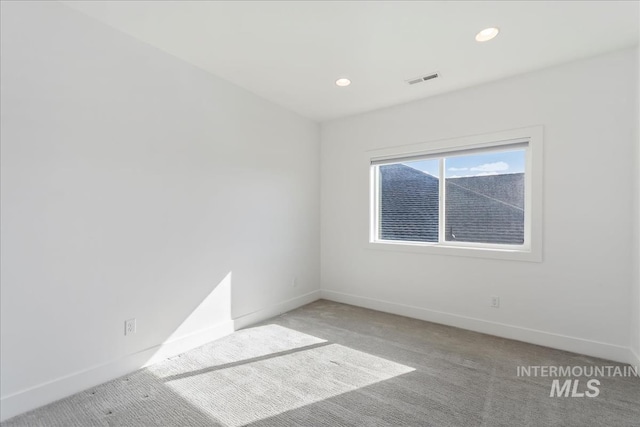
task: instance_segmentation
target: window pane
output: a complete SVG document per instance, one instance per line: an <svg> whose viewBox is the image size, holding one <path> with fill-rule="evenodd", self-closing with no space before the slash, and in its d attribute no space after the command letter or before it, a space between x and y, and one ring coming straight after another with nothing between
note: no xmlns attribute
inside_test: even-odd
<svg viewBox="0 0 640 427"><path fill-rule="evenodd" d="M450 157L445 159L446 192L445 203L445 241L455 241L506 244L524 244L524 197L525 191L524 178L525 150L514 151L486 153L482 154Z"/></svg>
<svg viewBox="0 0 640 427"><path fill-rule="evenodd" d="M435 159L379 166L380 234L379 239L384 240L395 240L425 242L438 242L439 194L439 181L437 177L439 168L439 161Z"/></svg>

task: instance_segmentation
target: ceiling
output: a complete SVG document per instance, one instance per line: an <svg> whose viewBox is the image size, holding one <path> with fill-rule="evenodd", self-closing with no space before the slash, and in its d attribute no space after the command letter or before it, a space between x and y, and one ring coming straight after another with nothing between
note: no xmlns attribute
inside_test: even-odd
<svg viewBox="0 0 640 427"><path fill-rule="evenodd" d="M640 11L638 2L594 1L497 1L493 2L415 1L209 1L65 1L67 5L273 102L314 120L324 121L430 96L581 58L638 44ZM491 26L500 27L501 33L493 41L478 43L474 38L478 31ZM405 80L436 71L442 74L440 78L409 86ZM333 82L344 75L352 80L352 86L340 89Z"/></svg>

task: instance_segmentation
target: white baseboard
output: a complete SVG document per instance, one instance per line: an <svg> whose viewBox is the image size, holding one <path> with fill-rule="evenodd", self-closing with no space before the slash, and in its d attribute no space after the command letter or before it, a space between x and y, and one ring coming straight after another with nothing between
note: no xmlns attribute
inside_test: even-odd
<svg viewBox="0 0 640 427"><path fill-rule="evenodd" d="M85 369L17 392L0 398L0 422L4 420L79 392L135 371L141 368L200 346L212 341L223 337L233 332L233 320L228 320L214 326L138 352L119 359Z"/></svg>
<svg viewBox="0 0 640 427"><path fill-rule="evenodd" d="M150 358L142 367L146 367L171 357L181 354L185 352L221 338L234 332L234 323L232 319L219 323L212 327L197 331L168 342L156 347L155 353Z"/></svg>
<svg viewBox="0 0 640 427"><path fill-rule="evenodd" d="M321 290L316 290L303 295L286 300L259 310L239 317L234 319L234 326L235 330L238 330L262 321L279 315L315 301L321 298Z"/></svg>
<svg viewBox="0 0 640 427"><path fill-rule="evenodd" d="M333 301L418 319L451 326L496 336L572 352L629 364L633 357L638 358L628 347L588 340L537 330L448 313L349 294L323 289L321 293L322 298Z"/></svg>

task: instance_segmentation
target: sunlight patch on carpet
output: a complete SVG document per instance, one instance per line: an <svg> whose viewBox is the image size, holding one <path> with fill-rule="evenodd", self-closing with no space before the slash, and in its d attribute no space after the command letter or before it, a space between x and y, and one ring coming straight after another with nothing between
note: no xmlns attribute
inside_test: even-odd
<svg viewBox="0 0 640 427"><path fill-rule="evenodd" d="M235 339L233 345L227 347L218 342L212 344L209 355L218 366L209 363L209 368L202 369L202 363L196 371L190 372L183 366L180 373L157 369L155 374L165 381L165 385L201 411L228 426L240 426L314 403L413 371L413 368L337 344L330 344L318 338L279 326L266 325ZM221 354L216 355L216 343ZM191 365L188 360L181 365ZM236 357L230 357L236 351Z"/></svg>

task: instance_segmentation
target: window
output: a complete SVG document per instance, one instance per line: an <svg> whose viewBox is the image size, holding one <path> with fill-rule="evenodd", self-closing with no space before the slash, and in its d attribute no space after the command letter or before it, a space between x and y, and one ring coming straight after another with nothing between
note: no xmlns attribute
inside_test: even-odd
<svg viewBox="0 0 640 427"><path fill-rule="evenodd" d="M542 129L538 127L478 136L372 152L368 153L371 182L371 222L369 243L378 248L399 248L439 253L541 261L541 143Z"/></svg>

